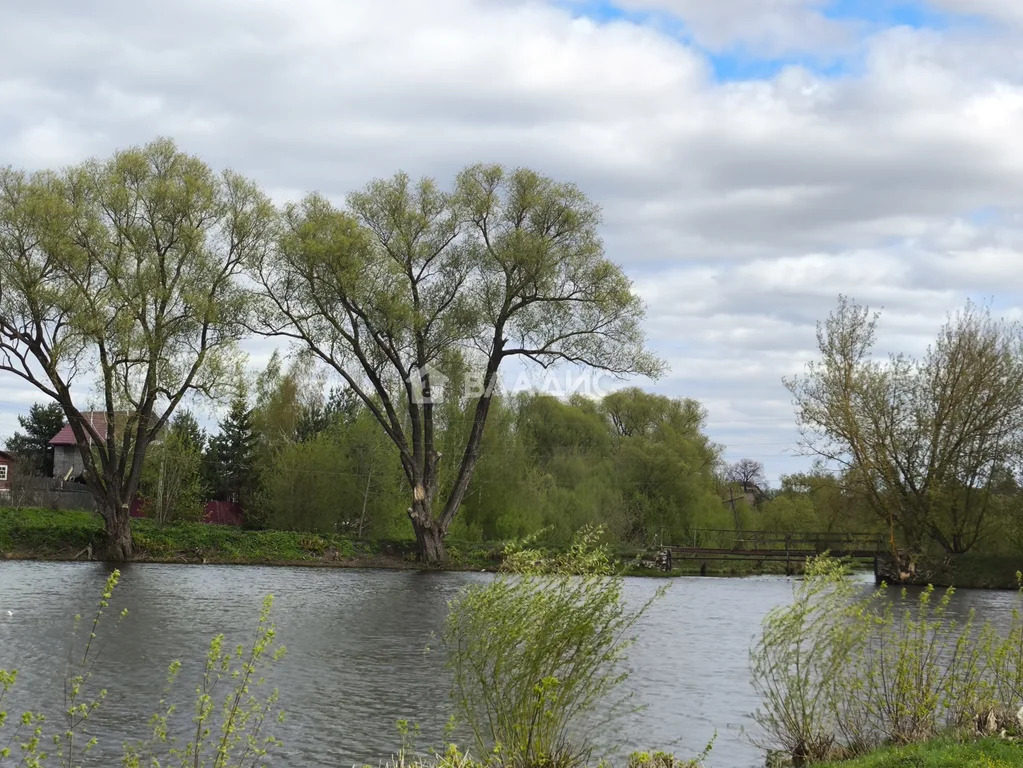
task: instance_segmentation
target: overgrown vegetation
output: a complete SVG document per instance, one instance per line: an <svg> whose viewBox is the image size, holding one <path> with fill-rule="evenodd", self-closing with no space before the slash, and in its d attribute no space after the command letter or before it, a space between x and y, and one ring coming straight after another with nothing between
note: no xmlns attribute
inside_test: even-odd
<svg viewBox="0 0 1023 768"><path fill-rule="evenodd" d="M743 499L734 510L722 503L719 450L705 434L706 412L697 402L626 389L596 400L580 396L563 399L539 394L497 395L491 400L473 482L447 535L453 541L505 541L524 537L543 528L551 544L567 545L576 531L587 525L602 525L615 540L645 546L660 541L688 541L695 529L714 528L754 527L753 513ZM324 383L299 359L285 371L275 357L258 379L248 432L238 435L240 405L236 403L221 425L221 434L234 436L222 447L210 442L209 475L225 477L224 458L249 468L236 492L253 521L266 527L334 532L369 538L410 538L407 516L407 483L396 463L396 453L367 409L339 392L323 397ZM437 430L433 441L446 456L456 452L472 420L463 403L447 399L434 405ZM449 466L440 470L440 494L457 480ZM229 489L209 489L224 496Z"/></svg>
<svg viewBox="0 0 1023 768"><path fill-rule="evenodd" d="M990 623L978 627L971 616L960 622L947 615L951 589L938 598L931 586L911 600L904 590L897 601L885 595L886 587L865 598L848 580L844 565L825 556L808 564L805 579L796 584L793 604L773 609L764 620L762 636L751 652L754 689L762 696L762 707L753 715L760 729L759 744L789 755L797 765L862 754L881 745L923 742L941 735L967 737L1004 730L1018 735L1023 727L1023 619L1017 605L1007 629L999 633Z"/></svg>
<svg viewBox="0 0 1023 768"><path fill-rule="evenodd" d="M167 702L169 693L181 669L181 662L173 661L168 670L168 688L160 702L158 711L150 718L151 737L123 745L123 768L151 768L177 766L184 768L251 768L265 764L264 759L280 743L268 729L284 715L276 709L277 690L264 694L264 671L283 656L285 647L276 645L276 629L270 616L273 596L265 597L250 643L227 646L223 635L216 635L210 642L201 682L196 690L191 717ZM51 721L42 712L28 711L12 717L3 704L17 684L17 670L0 670L0 766L76 768L95 763L92 756L99 744L98 737L90 733L89 722L108 694L106 689L95 689L94 671L103 647L103 634L117 629L102 625L120 575L116 569L108 578L95 613L87 623L75 616L65 669L64 702L60 717ZM126 609L117 616L118 623L127 617ZM108 754L111 745L102 745Z"/></svg>
<svg viewBox="0 0 1023 768"><path fill-rule="evenodd" d="M594 733L609 726L629 703L619 688L628 675L623 656L632 642L631 631L650 603L631 610L624 606L621 582L606 546L599 544L600 530L592 529L581 532L567 551L555 554L527 547L509 551L500 574L488 584L468 587L452 602L445 637L450 666L454 674L454 699L461 717L472 728L478 750L501 765L516 768L547 766L566 768L586 764L595 749Z"/></svg>
<svg viewBox="0 0 1023 768"><path fill-rule="evenodd" d="M103 161L87 161L66 169L25 172L8 167L0 169L0 373L20 379L60 406L72 430L85 481L105 522L104 548L112 559L130 559L133 552L129 514L139 487L145 456L185 397L214 395L233 378L237 342L244 334L250 296L236 279L249 255L267 248L274 231L274 208L265 193L233 171L217 173L199 159L179 151L170 139L158 139L145 146L122 150ZM92 386L86 397L81 394L85 378ZM99 406L86 408L89 397Z"/></svg>

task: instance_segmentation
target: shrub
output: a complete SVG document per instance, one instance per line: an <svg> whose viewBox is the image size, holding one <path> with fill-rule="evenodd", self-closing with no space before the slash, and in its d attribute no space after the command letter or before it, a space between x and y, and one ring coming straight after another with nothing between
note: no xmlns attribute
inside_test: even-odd
<svg viewBox="0 0 1023 768"><path fill-rule="evenodd" d="M988 626L976 632L972 615L962 624L948 618L947 611L953 592L950 588L935 602L933 587L926 587L915 602L907 600L905 589L901 595L905 608L897 619L893 602L887 599L879 612L867 603L856 608L860 631L870 641L861 645L842 676L839 726L846 735L866 744L919 742L931 739L943 730L962 727L991 704L989 668L993 630ZM875 593L875 600L884 597L883 587Z"/></svg>
<svg viewBox="0 0 1023 768"><path fill-rule="evenodd" d="M553 555L540 550L510 547L500 573L488 584L469 587L452 602L445 637L454 678L453 693L459 711L474 733L478 747L506 766L575 766L588 760L595 746L584 724L593 725L599 705L607 721L623 711L629 698L616 692L628 674L620 662L632 641L631 630L650 602L633 611L626 608L622 598L622 578L613 569L608 549L598 543L601 532L596 529L580 532L567 552Z"/></svg>
<svg viewBox="0 0 1023 768"><path fill-rule="evenodd" d="M1009 631L1001 637L989 623L976 628L972 613L961 624L948 616L951 588L935 601L933 587L925 588L916 600L909 600L904 589L900 596L905 607L898 613L884 586L869 597L857 599L842 564L825 557L808 561L805 580L796 584L793 604L773 609L764 620L762 636L752 650L753 685L764 701L753 717L760 727L760 745L786 752L797 765L829 758L863 753L882 743L906 744L928 740L945 732L961 735L1004 728L1018 730L1016 715L1023 698L1023 615L1015 609Z"/></svg>
<svg viewBox="0 0 1023 768"><path fill-rule="evenodd" d="M834 559L824 557L808 560L804 579L796 582L793 604L772 609L764 619L762 636L751 652L752 682L763 703L753 716L761 731L758 741L764 748L784 750L799 764L821 760L831 755L835 741L835 715L843 670L855 649L863 642L863 637L848 620L853 594L846 567Z"/></svg>
<svg viewBox="0 0 1023 768"><path fill-rule="evenodd" d="M1017 596L1017 603L1012 612L1009 628L1005 635L995 643L991 660L991 668L993 683L993 699L1006 711L1002 713L1016 717L1018 712L1023 711L1023 610L1023 574L1016 572L1016 578L1020 586Z"/></svg>

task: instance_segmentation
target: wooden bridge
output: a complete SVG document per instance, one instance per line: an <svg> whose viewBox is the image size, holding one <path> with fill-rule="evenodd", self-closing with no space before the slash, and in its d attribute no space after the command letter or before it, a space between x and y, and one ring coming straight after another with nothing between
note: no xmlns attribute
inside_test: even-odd
<svg viewBox="0 0 1023 768"><path fill-rule="evenodd" d="M786 572L791 574L794 564L802 563L806 558L828 552L834 557L873 561L876 569L878 556L887 552L883 535L872 533L840 532L783 533L760 531L744 531L709 529L699 529L692 532L691 541L681 544L662 544L659 548L658 562L669 570L672 558L706 561L729 560L747 560L785 563Z"/></svg>

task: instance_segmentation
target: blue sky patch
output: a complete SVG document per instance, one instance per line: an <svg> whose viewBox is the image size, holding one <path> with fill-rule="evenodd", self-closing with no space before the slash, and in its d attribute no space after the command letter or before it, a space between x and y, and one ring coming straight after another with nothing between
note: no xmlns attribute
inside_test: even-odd
<svg viewBox="0 0 1023 768"><path fill-rule="evenodd" d="M577 16L587 17L599 23L624 22L653 27L703 53L706 57L716 80L724 82L771 78L787 66L797 65L824 76L841 76L855 73L859 63L856 51L830 55L818 53L798 52L778 57L764 57L737 45L725 50L711 50L701 46L688 29L685 19L663 12L630 10L619 7L614 0L553 0L554 4ZM853 25L863 37L881 30L901 26L923 29L940 30L977 20L970 17L956 15L937 9L923 0L831 0L817 9L825 18Z"/></svg>
<svg viewBox="0 0 1023 768"><path fill-rule="evenodd" d="M954 17L927 4L918 0L833 0L822 9L822 16L837 20L859 21L874 27L883 27L906 26L917 28L944 29L953 23Z"/></svg>

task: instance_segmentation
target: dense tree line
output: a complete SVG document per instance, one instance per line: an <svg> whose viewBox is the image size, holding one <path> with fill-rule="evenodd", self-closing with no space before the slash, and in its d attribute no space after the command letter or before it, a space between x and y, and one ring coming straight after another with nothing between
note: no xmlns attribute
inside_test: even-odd
<svg viewBox="0 0 1023 768"><path fill-rule="evenodd" d="M533 393L496 396L474 479L452 536L460 541L495 541L528 536L542 530L547 541L564 544L582 526L600 523L619 544L645 546L667 543L721 544L737 536L716 537L707 530L738 531L761 530L783 534L889 531L860 489L856 472L835 472L819 459L808 472L781 476L778 487L769 488L763 464L749 457L727 465L721 462L721 448L706 438L704 410L694 400L669 398L629 388L598 399L579 396L561 398ZM237 501L245 508L247 526L338 533L367 538L407 538L406 480L396 464L393 444L382 434L371 414L348 392L332 388L303 357L286 367L276 353L250 387L239 388L218 424L207 434L189 411L179 412L148 453L140 487L148 515L160 521L197 520L206 500ZM1004 472L992 487L984 534L971 551L1007 554L1023 551L1023 491L1011 473ZM18 419L23 429L7 440L7 449L45 442L62 425L49 408L37 405ZM438 403L444 425L438 445L459 441L470 418L462 401ZM38 472L32 452L25 452L25 472Z"/></svg>
<svg viewBox="0 0 1023 768"><path fill-rule="evenodd" d="M696 401L653 395L632 387L597 399L578 395L565 399L533 393L495 395L476 470L452 535L457 539L500 540L529 535L543 529L548 540L564 542L586 524L601 523L621 542L687 541L695 529L732 527L732 514L722 502L720 450L704 433L705 412ZM243 502L251 525L314 531L344 531L356 536L398 538L407 536L407 480L399 466L394 445L378 427L370 411L344 390L325 391L324 383L301 358L285 370L276 354L256 381L251 408L241 394L235 398L204 453L205 490L209 497ZM474 417L465 397L437 402L438 450L461 445ZM440 477L441 492L457 481L456 467Z"/></svg>

